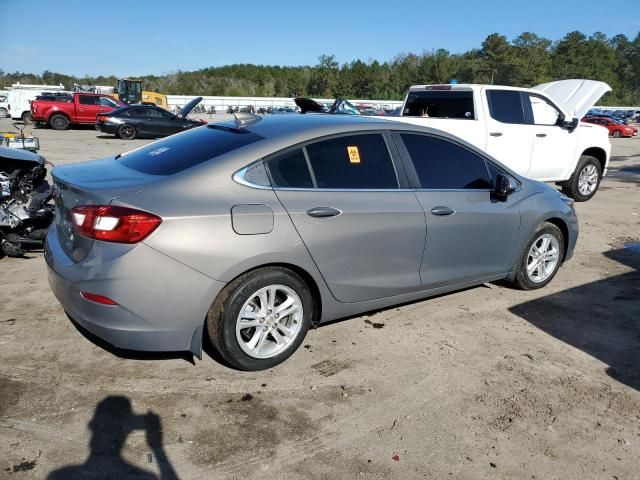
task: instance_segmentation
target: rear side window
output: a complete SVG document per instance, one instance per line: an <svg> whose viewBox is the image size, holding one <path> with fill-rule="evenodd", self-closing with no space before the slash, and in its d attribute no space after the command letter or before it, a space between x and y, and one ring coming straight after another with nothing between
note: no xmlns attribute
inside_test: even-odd
<svg viewBox="0 0 640 480"><path fill-rule="evenodd" d="M81 95L79 97L79 103L85 105L100 105L100 97L97 96Z"/></svg>
<svg viewBox="0 0 640 480"><path fill-rule="evenodd" d="M487 90L487 96L489 107L489 111L492 118L502 123L521 124L526 124L525 116L520 92L511 90Z"/></svg>
<svg viewBox="0 0 640 480"><path fill-rule="evenodd" d="M310 172L302 149L296 149L271 158L268 162L269 172L271 175L273 187L290 188L313 188L313 184Z"/></svg>
<svg viewBox="0 0 640 480"><path fill-rule="evenodd" d="M404 110L402 116L459 119L475 119L474 109L473 92L469 91L448 90L444 91L434 90L428 90L424 91L410 91L408 95Z"/></svg>
<svg viewBox="0 0 640 480"><path fill-rule="evenodd" d="M171 175L260 140L261 136L246 130L240 130L211 126L201 126L177 135L172 136L120 155L120 160L125 166L144 173L154 175Z"/></svg>
<svg viewBox="0 0 640 480"><path fill-rule="evenodd" d="M321 141L307 145L306 149L318 188L355 189L393 189L398 188L398 184L391 158L382 134L360 134L340 137Z"/></svg>
<svg viewBox="0 0 640 480"><path fill-rule="evenodd" d="M421 188L430 189L488 189L492 187L484 159L467 149L446 140L427 135L401 134L402 139L408 151L416 171Z"/></svg>

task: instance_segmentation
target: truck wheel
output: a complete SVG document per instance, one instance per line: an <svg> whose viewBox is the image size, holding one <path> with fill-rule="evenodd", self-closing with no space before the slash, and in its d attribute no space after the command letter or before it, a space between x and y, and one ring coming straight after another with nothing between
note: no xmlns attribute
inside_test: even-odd
<svg viewBox="0 0 640 480"><path fill-rule="evenodd" d="M137 133L135 127L131 126L133 125L123 124L125 125L120 126L117 131L117 136L122 139L126 140L130 140L135 139Z"/></svg>
<svg viewBox="0 0 640 480"><path fill-rule="evenodd" d="M602 169L599 161L595 157L587 155L582 155L577 166L570 179L562 186L562 192L569 196L578 202L583 202L592 198L595 194L602 178Z"/></svg>
<svg viewBox="0 0 640 480"><path fill-rule="evenodd" d="M33 123L33 118L31 112L24 112L21 117L21 118L24 123L29 124Z"/></svg>
<svg viewBox="0 0 640 480"><path fill-rule="evenodd" d="M70 123L69 119L65 116L61 114L54 114L49 120L50 126L55 130L66 130L70 127Z"/></svg>
<svg viewBox="0 0 640 480"><path fill-rule="evenodd" d="M0 108L0 118L7 118L9 115L8 111L4 108Z"/></svg>

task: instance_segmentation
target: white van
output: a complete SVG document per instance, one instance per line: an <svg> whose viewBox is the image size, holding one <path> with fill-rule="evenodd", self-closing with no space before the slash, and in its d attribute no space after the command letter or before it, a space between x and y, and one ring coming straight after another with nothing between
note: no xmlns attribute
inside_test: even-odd
<svg viewBox="0 0 640 480"><path fill-rule="evenodd" d="M64 85L25 85L17 83L13 85L9 91L7 99L8 108L11 118L17 120L22 120L26 122L31 122L31 113L30 102L37 96L48 92L65 91Z"/></svg>

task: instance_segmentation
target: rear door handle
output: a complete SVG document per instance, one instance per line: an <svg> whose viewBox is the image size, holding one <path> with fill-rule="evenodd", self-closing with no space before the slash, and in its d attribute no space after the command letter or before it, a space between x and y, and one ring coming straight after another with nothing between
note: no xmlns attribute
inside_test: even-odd
<svg viewBox="0 0 640 480"><path fill-rule="evenodd" d="M432 208L430 212L434 215L439 216L449 216L455 214L455 210L445 206L437 206L433 208Z"/></svg>
<svg viewBox="0 0 640 480"><path fill-rule="evenodd" d="M333 217L340 215L343 212L338 209L331 207L315 207L307 211L307 213L309 216L318 218Z"/></svg>
<svg viewBox="0 0 640 480"><path fill-rule="evenodd" d="M499 137L503 135L502 132L492 132L491 131L490 136L495 137Z"/></svg>
<svg viewBox="0 0 640 480"><path fill-rule="evenodd" d="M547 134L545 133L538 133L537 132L536 137L543 138L547 136Z"/></svg>

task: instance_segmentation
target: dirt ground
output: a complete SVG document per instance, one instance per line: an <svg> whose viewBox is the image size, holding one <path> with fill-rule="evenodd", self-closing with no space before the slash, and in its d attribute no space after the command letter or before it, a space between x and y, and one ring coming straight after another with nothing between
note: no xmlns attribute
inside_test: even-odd
<svg viewBox="0 0 640 480"><path fill-rule="evenodd" d="M592 201L577 205L581 231L574 258L566 264L548 287L531 293L491 284L327 325L310 332L300 351L279 367L259 373L243 373L224 367L209 356L192 364L186 356L122 354L88 340L72 325L48 288L42 252L35 252L22 259L0 259L0 479L75 478L73 474L105 474L104 478L127 478L145 471L158 478L205 479L408 479L419 478L640 479L640 254L628 245L640 241L640 139L614 139L611 172ZM60 132L37 128L44 156L57 165L114 154L145 142L99 138L91 128ZM0 120L0 131L10 128L8 120Z"/></svg>

